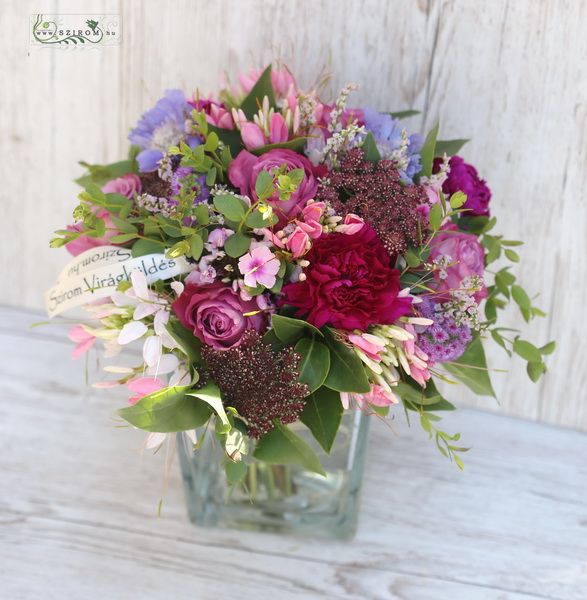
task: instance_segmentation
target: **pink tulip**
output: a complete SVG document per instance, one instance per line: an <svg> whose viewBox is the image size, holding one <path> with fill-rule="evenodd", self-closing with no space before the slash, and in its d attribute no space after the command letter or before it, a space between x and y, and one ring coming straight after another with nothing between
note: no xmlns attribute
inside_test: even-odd
<svg viewBox="0 0 587 600"><path fill-rule="evenodd" d="M92 347L96 340L96 337L90 333L81 325L77 325L69 329L68 335L69 339L77 344L72 353L72 358L77 358L88 351Z"/></svg>
<svg viewBox="0 0 587 600"><path fill-rule="evenodd" d="M305 254L310 249L311 245L310 237L304 230L297 226L294 231L287 240L286 244L290 251L291 251L294 258L298 258Z"/></svg>
<svg viewBox="0 0 587 600"><path fill-rule="evenodd" d="M246 148L250 150L262 147L266 144L266 141L262 130L256 123L248 122L241 125L241 137Z"/></svg>
<svg viewBox="0 0 587 600"><path fill-rule="evenodd" d="M271 144L284 142L288 140L289 134L288 128L286 123L282 115L278 113L274 113L271 118L270 123L270 131L269 140Z"/></svg>
<svg viewBox="0 0 587 600"><path fill-rule="evenodd" d="M136 404L141 398L165 387L165 383L160 378L148 377L139 377L131 380L127 382L127 386L135 395L131 396L129 399L130 404Z"/></svg>

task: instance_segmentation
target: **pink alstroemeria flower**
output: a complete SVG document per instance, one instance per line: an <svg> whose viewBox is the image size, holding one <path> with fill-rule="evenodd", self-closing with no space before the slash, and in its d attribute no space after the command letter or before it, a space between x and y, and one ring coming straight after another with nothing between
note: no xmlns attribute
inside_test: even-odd
<svg viewBox="0 0 587 600"><path fill-rule="evenodd" d="M349 235L353 235L361 230L364 224L364 220L356 214L350 213L345 216L343 223L339 224L336 228L336 232L343 233Z"/></svg>
<svg viewBox="0 0 587 600"><path fill-rule="evenodd" d="M241 136L244 144L247 149L250 150L262 147L266 144L265 136L263 130L255 123L251 122L241 123Z"/></svg>
<svg viewBox="0 0 587 600"><path fill-rule="evenodd" d="M370 392L363 394L356 394L344 392L341 392L341 402L345 410L350 408L351 400L355 401L357 405L357 408L363 408L366 404L379 407L384 407L399 403L398 398L392 393L384 389L383 387L372 383Z"/></svg>
<svg viewBox="0 0 587 600"><path fill-rule="evenodd" d="M376 362L381 362L381 357L379 353L385 351L385 343L377 336L366 333L357 334L353 333L348 336L349 341L365 354L370 359Z"/></svg>
<svg viewBox="0 0 587 600"><path fill-rule="evenodd" d="M127 386L131 392L135 394L129 398L129 403L134 405L143 397L165 387L164 381L158 378L152 377L139 377L131 380L127 382Z"/></svg>
<svg viewBox="0 0 587 600"><path fill-rule="evenodd" d="M280 262L274 255L267 246L260 245L250 251L240 258L238 263L239 269L244 278L244 284L250 287L255 287L260 284L267 288L272 288L276 282L276 275L281 266Z"/></svg>
<svg viewBox="0 0 587 600"><path fill-rule="evenodd" d="M82 325L76 325L69 329L68 336L70 340L76 343L76 347L72 352L72 358L76 359L77 358L88 351L94 344L97 338L86 330L86 328Z"/></svg>
<svg viewBox="0 0 587 600"><path fill-rule="evenodd" d="M269 131L269 141L271 144L285 142L288 140L289 134L288 127L282 115L278 113L274 113L271 118L270 122Z"/></svg>
<svg viewBox="0 0 587 600"><path fill-rule="evenodd" d="M292 253L293 258L298 258L308 252L311 246L310 236L298 225L293 232L288 238L286 242L286 246Z"/></svg>

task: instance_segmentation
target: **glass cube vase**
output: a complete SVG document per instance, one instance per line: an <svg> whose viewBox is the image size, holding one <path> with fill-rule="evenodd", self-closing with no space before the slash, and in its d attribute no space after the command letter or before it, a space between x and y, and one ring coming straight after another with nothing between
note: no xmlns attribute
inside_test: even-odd
<svg viewBox="0 0 587 600"><path fill-rule="evenodd" d="M299 422L289 426L316 451L326 473L326 477L307 470L298 465L272 465L258 461L249 462L247 475L241 485L228 486L223 467L224 452L213 435L206 436L199 449L194 452L191 443L182 434L178 435L178 450L183 476L188 513L192 522L201 526L284 533L309 537L349 539L354 536L356 529L369 419L360 410L344 413L339 431L329 455L316 443L308 429Z"/></svg>

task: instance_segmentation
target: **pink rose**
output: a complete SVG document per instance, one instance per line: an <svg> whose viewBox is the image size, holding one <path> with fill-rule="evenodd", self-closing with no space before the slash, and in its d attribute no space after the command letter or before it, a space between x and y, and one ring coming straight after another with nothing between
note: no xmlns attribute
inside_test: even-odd
<svg viewBox="0 0 587 600"><path fill-rule="evenodd" d="M430 261L442 257L447 257L450 265L445 269L446 277L442 279L440 271L435 272L436 289L440 292L461 289L463 279L476 274L482 278L484 273L484 250L475 235L461 232L457 228L455 224L448 224L432 240L431 244ZM487 290L484 284L482 289L475 294L475 300L478 302L487 296Z"/></svg>
<svg viewBox="0 0 587 600"><path fill-rule="evenodd" d="M130 199L141 192L142 186L140 178L137 175L129 173L110 181L105 184L101 190L105 193L115 193L123 195Z"/></svg>
<svg viewBox="0 0 587 600"><path fill-rule="evenodd" d="M181 323L203 342L216 350L223 350L235 347L240 344L243 333L248 329L254 329L260 333L266 325L266 319L263 313L259 312L258 305L255 300L243 301L235 291L220 282L206 285L200 285L188 284L172 306ZM255 313L250 316L244 314Z"/></svg>
<svg viewBox="0 0 587 600"><path fill-rule="evenodd" d="M104 236L98 238L86 236L81 236L65 245L66 249L74 256L92 248L111 244L110 238L120 233L115 226L108 211L102 208L94 207L95 214L104 221L106 229ZM103 186L102 191L105 193L117 193L125 196L130 199L136 194L140 193L142 188L140 179L137 175L129 173L108 182ZM80 223L69 225L66 228L71 231L82 231L84 226Z"/></svg>
<svg viewBox="0 0 587 600"><path fill-rule="evenodd" d="M264 170L269 172L286 164L287 171L295 169L303 169L305 174L298 188L287 201L280 201L276 193L269 201L279 218L281 224L298 216L308 200L314 197L317 189L317 182L314 176L312 165L305 157L289 149L274 149L258 157L245 150L241 151L229 166L229 179L234 186L239 188L241 193L256 201L255 184L258 174Z"/></svg>

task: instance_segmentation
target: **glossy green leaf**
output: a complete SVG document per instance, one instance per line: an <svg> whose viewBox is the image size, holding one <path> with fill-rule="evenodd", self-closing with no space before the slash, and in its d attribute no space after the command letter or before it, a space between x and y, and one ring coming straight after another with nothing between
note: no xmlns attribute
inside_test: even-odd
<svg viewBox="0 0 587 600"><path fill-rule="evenodd" d="M379 162L381 160L381 156L376 144L374 137L372 132L369 132L365 138L362 148L366 160L373 163Z"/></svg>
<svg viewBox="0 0 587 600"><path fill-rule="evenodd" d="M556 342L552 341L539 348L540 351L542 355L549 355L553 353L556 347Z"/></svg>
<svg viewBox="0 0 587 600"><path fill-rule="evenodd" d="M537 382L540 378L546 371L546 367L544 363L540 362L528 362L527 367L527 371L528 375L532 382Z"/></svg>
<svg viewBox="0 0 587 600"><path fill-rule="evenodd" d="M270 464L299 464L309 470L325 476L326 474L317 456L310 446L290 429L276 420L274 428L259 440L254 452L254 458Z"/></svg>
<svg viewBox="0 0 587 600"><path fill-rule="evenodd" d="M139 400L135 405L120 409L117 411L120 416L137 428L152 432L169 433L194 429L205 424L212 412L211 408L205 401L186 395L192 391L188 386L164 388L146 396Z"/></svg>
<svg viewBox="0 0 587 600"><path fill-rule="evenodd" d="M276 104L271 77L271 64L264 71L242 103L240 107L247 118L252 121L254 116L258 111L262 104L264 97L268 97L270 107L276 108Z"/></svg>
<svg viewBox="0 0 587 600"><path fill-rule="evenodd" d="M422 168L419 174L421 176L429 177L432 173L433 160L435 155L436 142L439 129L439 124L438 121L430 131L427 136L420 152Z"/></svg>
<svg viewBox="0 0 587 600"><path fill-rule="evenodd" d="M407 110L390 112L388 113L392 118L399 119L403 119L418 115L420 114L420 111L413 109L409 109Z"/></svg>
<svg viewBox="0 0 587 600"><path fill-rule="evenodd" d="M313 392L322 386L328 374L330 367L330 353L327 346L313 338L301 338L295 346L295 351L301 355L302 359L299 366L299 381L307 385L310 391Z"/></svg>
<svg viewBox="0 0 587 600"><path fill-rule="evenodd" d="M370 391L370 383L362 363L358 356L353 351L340 341L336 339L330 328L325 328L324 333L325 339L330 351L331 367L326 379L324 385L334 390L359 393L366 393Z"/></svg>
<svg viewBox="0 0 587 600"><path fill-rule="evenodd" d="M437 140L435 150L435 156L442 157L445 153L450 157L456 155L467 142L471 140L467 139L454 139L452 140Z"/></svg>
<svg viewBox="0 0 587 600"><path fill-rule="evenodd" d="M195 336L193 332L185 327L178 321L174 319L171 319L166 326L166 329L184 353L188 357L190 364L199 364L201 360L201 341Z"/></svg>
<svg viewBox="0 0 587 600"><path fill-rule="evenodd" d="M287 149L292 150L296 152L301 153L304 149L308 138L304 137L298 137L285 142L276 143L264 145L264 146L251 150L251 153L259 156L268 152L275 149Z"/></svg>
<svg viewBox="0 0 587 600"><path fill-rule="evenodd" d="M214 197L213 203L215 208L228 219L232 221L239 222L244 218L246 207L245 203L241 199L229 194L221 195Z"/></svg>
<svg viewBox="0 0 587 600"><path fill-rule="evenodd" d="M495 397L495 393L492 386L487 367L484 349L480 337L476 336L467 348L465 352L458 360L451 363L443 363L444 368L455 377L465 384L474 392L479 395Z"/></svg>
<svg viewBox="0 0 587 600"><path fill-rule="evenodd" d="M542 360L542 356L540 350L535 346L529 342L518 338L516 338L513 344L513 348L514 352L524 359L530 362L535 362L540 363Z"/></svg>
<svg viewBox="0 0 587 600"><path fill-rule="evenodd" d="M320 335L322 337L323 333L318 329L309 323L302 320L275 314L272 317L272 327L275 334L282 342L289 343L293 343L306 333L312 333Z"/></svg>
<svg viewBox="0 0 587 600"><path fill-rule="evenodd" d="M511 293L514 300L518 305L521 309L530 310L531 308L531 301L524 289L520 286L515 284L511 286Z"/></svg>
<svg viewBox="0 0 587 600"><path fill-rule="evenodd" d="M328 453L330 452L338 431L344 410L341 401L339 392L330 389L326 387L321 387L307 397L305 407L300 417L300 419L311 431L317 441L324 450Z"/></svg>

